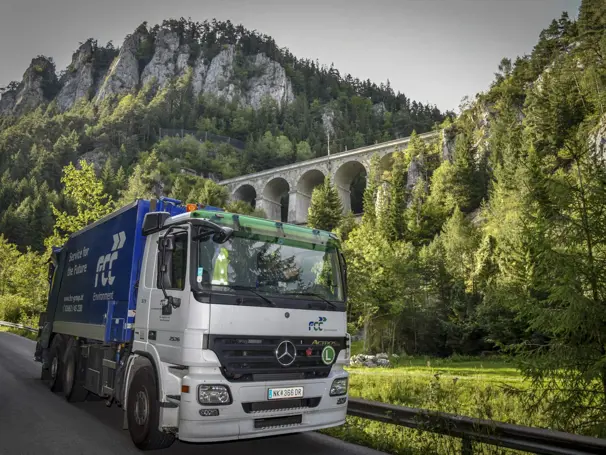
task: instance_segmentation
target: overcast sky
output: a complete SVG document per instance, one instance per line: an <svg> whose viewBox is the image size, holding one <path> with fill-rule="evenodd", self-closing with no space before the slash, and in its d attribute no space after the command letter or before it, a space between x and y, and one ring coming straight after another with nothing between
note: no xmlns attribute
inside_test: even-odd
<svg viewBox="0 0 606 455"><path fill-rule="evenodd" d="M12 80L19 80L32 58L40 54L53 57L59 70L66 68L79 43L90 37L96 38L101 45L112 39L116 46L144 20L153 25L167 18L191 17L195 22L207 19L229 20L274 37L279 46L288 47L295 56L316 59L328 65L334 63L341 73L379 83L388 79L394 89L418 101L435 104L441 109L456 109L464 96L472 96L488 87L502 57L514 57L530 52L537 41L539 32L564 11L576 18L580 0L245 0L0 0L0 88Z"/></svg>

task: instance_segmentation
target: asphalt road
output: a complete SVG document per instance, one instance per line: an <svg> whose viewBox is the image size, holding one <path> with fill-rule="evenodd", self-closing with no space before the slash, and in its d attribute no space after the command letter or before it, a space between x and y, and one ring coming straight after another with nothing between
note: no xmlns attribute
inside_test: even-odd
<svg viewBox="0 0 606 455"><path fill-rule="evenodd" d="M118 407L107 408L102 400L71 404L61 396L51 393L40 380L40 364L33 361L35 342L6 332L0 332L0 455L74 455L78 454L103 455L142 454L134 446L127 431L121 429L122 417L121 411ZM347 443L316 433L311 433L235 442L199 445L176 441L169 449L150 452L159 455L182 455L211 453L215 455L248 455L252 454L273 455L380 455L380 452Z"/></svg>

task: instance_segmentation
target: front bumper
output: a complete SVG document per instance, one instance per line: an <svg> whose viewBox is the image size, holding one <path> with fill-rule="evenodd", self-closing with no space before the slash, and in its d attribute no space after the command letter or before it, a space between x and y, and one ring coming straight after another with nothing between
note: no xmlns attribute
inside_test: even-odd
<svg viewBox="0 0 606 455"><path fill-rule="evenodd" d="M334 379L349 376L345 370L333 368L329 376L323 379L300 381L229 383L216 369L214 374L190 373L184 377L182 384L189 386L190 393L182 393L179 408L178 439L190 442L211 442L253 438L308 431L342 425L345 421L347 406L347 396L333 397L329 396L330 387ZM242 403L252 403L267 402L267 389L271 387L304 387L304 398L321 398L316 407L300 407L287 409L245 412ZM231 405L217 406L201 406L197 400L197 387L201 384L226 384L230 389L233 401ZM255 420L301 415L301 423L282 425L279 420L265 428L255 428ZM219 409L219 415L214 417L203 417L198 413L202 409Z"/></svg>

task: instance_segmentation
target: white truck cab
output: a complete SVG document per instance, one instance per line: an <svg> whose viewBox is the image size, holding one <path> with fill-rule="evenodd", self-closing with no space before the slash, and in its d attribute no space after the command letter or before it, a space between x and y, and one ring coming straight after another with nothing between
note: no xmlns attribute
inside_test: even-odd
<svg viewBox="0 0 606 455"><path fill-rule="evenodd" d="M346 328L344 263L336 237L325 232L222 212L195 211L158 221L150 221L163 215L150 213L143 259L138 291L132 350L125 401L129 428L138 447L146 448L146 418L136 418L154 406L136 378L151 373L131 367L138 362L152 361L156 369L159 406L157 424L152 413L148 417L161 433L173 434L183 441L204 442L249 438L320 429L343 424L346 416L348 374L343 368L349 361L349 341Z"/></svg>

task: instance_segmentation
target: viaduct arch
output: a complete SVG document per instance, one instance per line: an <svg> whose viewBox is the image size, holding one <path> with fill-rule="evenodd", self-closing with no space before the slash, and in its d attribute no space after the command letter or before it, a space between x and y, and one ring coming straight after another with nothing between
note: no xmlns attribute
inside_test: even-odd
<svg viewBox="0 0 606 455"><path fill-rule="evenodd" d="M231 200L243 200L255 207L262 208L269 219L278 220L296 224L303 224L307 222L307 216L313 190L317 186L321 184L326 176L330 176L338 191L343 205L344 214L352 210L351 197L352 184L368 173L372 156L378 154L380 161L380 167L388 170L392 154L407 147L410 137L356 149L300 162L218 182L228 188ZM419 135L423 140L437 140L440 134L432 132Z"/></svg>

